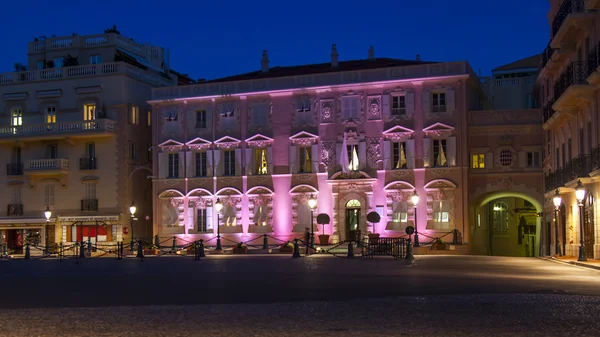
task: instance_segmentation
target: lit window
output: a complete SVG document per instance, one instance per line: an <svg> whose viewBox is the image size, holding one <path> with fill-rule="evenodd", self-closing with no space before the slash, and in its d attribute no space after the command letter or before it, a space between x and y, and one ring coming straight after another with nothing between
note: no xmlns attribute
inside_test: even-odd
<svg viewBox="0 0 600 337"><path fill-rule="evenodd" d="M359 169L358 147L357 145L348 145L347 148L348 153L349 165L348 167L350 171L358 171Z"/></svg>
<svg viewBox="0 0 600 337"><path fill-rule="evenodd" d="M131 108L129 120L130 124L137 125L139 124L139 107L135 105L132 105Z"/></svg>
<svg viewBox="0 0 600 337"><path fill-rule="evenodd" d="M311 173L312 171L310 152L310 148L306 147L300 147L299 157L300 161L300 173Z"/></svg>
<svg viewBox="0 0 600 337"><path fill-rule="evenodd" d="M152 122L151 120L152 116L152 111L147 111L147 126L150 127Z"/></svg>
<svg viewBox="0 0 600 337"><path fill-rule="evenodd" d="M254 158L256 165L256 174L261 175L269 174L268 173L267 152L266 148L258 148L260 149L255 149L254 152L255 158Z"/></svg>
<svg viewBox="0 0 600 337"><path fill-rule="evenodd" d="M394 202L393 205L393 217L392 215L393 222L398 223L404 223L408 222L408 206L407 202Z"/></svg>
<svg viewBox="0 0 600 337"><path fill-rule="evenodd" d="M96 120L96 104L94 103L90 103L88 104L84 104L84 119L85 121L89 121Z"/></svg>
<svg viewBox="0 0 600 337"><path fill-rule="evenodd" d="M485 155L483 154L473 154L472 157L472 168L475 169L484 169L485 167Z"/></svg>
<svg viewBox="0 0 600 337"><path fill-rule="evenodd" d="M508 232L508 207L506 203L498 202L493 204L493 218L494 232Z"/></svg>
<svg viewBox="0 0 600 337"><path fill-rule="evenodd" d="M11 120L11 125L14 126L21 126L23 121L23 116L22 109L20 108L13 108L11 112L12 117ZM16 128L14 131L16 132Z"/></svg>
<svg viewBox="0 0 600 337"><path fill-rule="evenodd" d="M446 144L446 140L434 140L433 152L435 161L435 167L444 167L448 166L447 158L446 155L447 151Z"/></svg>
<svg viewBox="0 0 600 337"><path fill-rule="evenodd" d="M450 218L449 214L449 201L445 200L433 201L433 213L434 229L449 229L449 222Z"/></svg>
<svg viewBox="0 0 600 337"><path fill-rule="evenodd" d="M403 169L407 168L406 149L406 143L402 142L398 143L399 142L394 142L393 144L392 142L393 150L393 164L395 169Z"/></svg>
<svg viewBox="0 0 600 337"><path fill-rule="evenodd" d="M50 106L46 107L46 122L47 124L51 124L56 123L56 107L54 106Z"/></svg>

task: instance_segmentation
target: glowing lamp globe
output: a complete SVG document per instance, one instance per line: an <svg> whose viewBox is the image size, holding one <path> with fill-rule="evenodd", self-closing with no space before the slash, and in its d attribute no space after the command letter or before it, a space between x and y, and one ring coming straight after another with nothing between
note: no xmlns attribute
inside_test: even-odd
<svg viewBox="0 0 600 337"><path fill-rule="evenodd" d="M561 205L562 201L561 197L560 197L558 189L557 189L553 198L553 203L556 208L557 208Z"/></svg>
<svg viewBox="0 0 600 337"><path fill-rule="evenodd" d="M419 201L419 196L416 191L416 189L411 197L412 202L414 206L418 206L417 205Z"/></svg>
<svg viewBox="0 0 600 337"><path fill-rule="evenodd" d="M317 199L313 196L315 195L311 195L310 199L308 200L308 204L310 208L314 210L316 208L317 204Z"/></svg>
<svg viewBox="0 0 600 337"><path fill-rule="evenodd" d="M223 206L223 205L220 200L221 199L217 199L216 203L215 204L215 208L217 212L220 212L222 210Z"/></svg>
<svg viewBox="0 0 600 337"><path fill-rule="evenodd" d="M582 203L585 196L585 189L580 180L579 180L576 187L576 192L575 190L576 197L580 204L581 203Z"/></svg>
<svg viewBox="0 0 600 337"><path fill-rule="evenodd" d="M133 202L132 203L130 207L129 206L130 213L133 217L134 216L137 209Z"/></svg>
<svg viewBox="0 0 600 337"><path fill-rule="evenodd" d="M49 221L51 216L51 212L49 208L49 207L48 205L44 213L46 220Z"/></svg>

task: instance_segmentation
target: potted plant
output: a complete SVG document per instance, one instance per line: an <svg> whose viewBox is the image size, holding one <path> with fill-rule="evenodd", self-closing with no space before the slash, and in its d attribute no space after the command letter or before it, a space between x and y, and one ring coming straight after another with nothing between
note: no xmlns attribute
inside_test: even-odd
<svg viewBox="0 0 600 337"><path fill-rule="evenodd" d="M233 247L233 253L236 254L245 254L248 252L248 248L247 245L241 242L239 243Z"/></svg>
<svg viewBox="0 0 600 337"><path fill-rule="evenodd" d="M319 244L322 246L328 245L329 243L329 239L330 235L326 234L324 229L325 225L330 223L330 219L329 215L325 213L322 213L317 216L317 223L322 225L322 232L323 233L318 236L319 240Z"/></svg>
<svg viewBox="0 0 600 337"><path fill-rule="evenodd" d="M146 255L158 255L159 251L156 246L152 245L148 247L144 247L143 254Z"/></svg>
<svg viewBox="0 0 600 337"><path fill-rule="evenodd" d="M287 241L283 244L282 244L279 250L280 253L292 253L293 251L293 244L289 241Z"/></svg>
<svg viewBox="0 0 600 337"><path fill-rule="evenodd" d="M442 239L438 238L436 238L432 246L433 249L438 250L444 250L446 249L446 245Z"/></svg>
<svg viewBox="0 0 600 337"><path fill-rule="evenodd" d="M376 241L379 239L380 235L379 233L375 233L375 224L380 222L381 218L379 214L376 212L372 211L367 214L367 221L371 222L373 225L373 232L368 234L369 240L370 241Z"/></svg>

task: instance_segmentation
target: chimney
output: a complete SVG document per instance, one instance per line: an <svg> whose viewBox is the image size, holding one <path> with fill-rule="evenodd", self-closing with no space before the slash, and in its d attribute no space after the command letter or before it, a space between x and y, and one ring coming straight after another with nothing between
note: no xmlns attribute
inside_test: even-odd
<svg viewBox="0 0 600 337"><path fill-rule="evenodd" d="M261 66L262 72L268 72L269 68L268 50L263 50L263 52L261 62Z"/></svg>
<svg viewBox="0 0 600 337"><path fill-rule="evenodd" d="M416 60L418 61L422 61L421 60L420 54L417 54L416 56Z"/></svg>
<svg viewBox="0 0 600 337"><path fill-rule="evenodd" d="M374 55L374 47L372 46L370 46L368 53L368 59L373 60L375 58Z"/></svg>
<svg viewBox="0 0 600 337"><path fill-rule="evenodd" d="M338 55L336 47L336 44L332 44L331 61L332 68L333 67L337 67L338 65Z"/></svg>

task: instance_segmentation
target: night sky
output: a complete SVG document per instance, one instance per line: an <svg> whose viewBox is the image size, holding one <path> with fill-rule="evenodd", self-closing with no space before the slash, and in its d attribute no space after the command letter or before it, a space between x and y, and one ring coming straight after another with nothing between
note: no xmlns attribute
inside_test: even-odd
<svg viewBox="0 0 600 337"><path fill-rule="evenodd" d="M122 1L24 0L2 2L1 38L0 72L11 72L15 62L26 63L27 43L37 36L88 35L100 33L115 24L122 35L133 38L139 42L162 46L170 49L171 68L195 78L211 79L260 69L260 61L263 48L269 50L270 66L279 66L329 62L332 43L336 43L340 61L367 58L369 46L373 44L376 57L414 59L418 53L424 61L448 61L467 60L476 71L486 75L495 67L542 52L550 38L547 15L549 5L547 0L407 0L353 1L288 1L263 0L259 1L197 1Z"/></svg>

